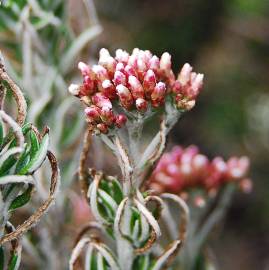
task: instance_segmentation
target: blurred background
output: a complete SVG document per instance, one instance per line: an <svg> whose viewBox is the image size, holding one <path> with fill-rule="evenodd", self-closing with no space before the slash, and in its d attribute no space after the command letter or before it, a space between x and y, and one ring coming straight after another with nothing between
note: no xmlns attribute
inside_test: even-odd
<svg viewBox="0 0 269 270"><path fill-rule="evenodd" d="M87 34L95 40L79 57L85 61L95 62L100 48L105 47L112 53L117 47L131 52L133 48L148 49L159 56L165 51L171 52L174 71L178 71L185 62L189 62L195 70L205 74L205 86L194 109L181 119L169 136L169 143L185 145L196 144L202 152L210 157L220 155L225 157L247 155L251 160L251 176L255 185L252 194L248 195L237 192L225 220L220 228L212 234L211 245L217 258L221 270L269 270L269 84L269 0L263 0L112 0L95 0L96 13L93 5L88 7L92 13L88 14L92 25L101 25L103 29L102 34L99 28L93 28L93 32ZM27 63L27 50L23 52L24 44L20 39L15 40L6 30L10 27L16 35L20 31L7 22L18 19L11 11L0 12L0 48L9 59L13 58L18 75L24 77L26 83L22 80L23 89L30 100L29 120L37 122L41 126L45 123L51 125L52 137L52 147L60 159L63 168L73 158L74 162L69 169L62 170L62 190L71 185L73 176L70 172L76 169L80 148L74 155L75 143L81 140L78 136L82 129L84 121L83 117L79 117L75 128L68 120L63 127L57 124L65 121L64 115L80 111L79 107L73 105L73 97L67 97L66 90L71 80L72 71L77 75L74 53L71 46L68 60L72 65L68 65L62 56L69 48L73 37L82 32L86 20L77 0L69 0L69 11L73 27L71 35L67 25L59 27L57 20L42 13L40 17L45 17L40 21L31 17L31 9L25 9L24 13L13 10L21 18L22 26L25 21L38 24L40 31L41 45L45 45L45 53L40 52L40 58L33 58L37 87L30 88L33 82L28 85L27 74L20 70L20 62ZM24 6L26 2L33 4L39 1L67 24L63 13L65 3L61 0L28 1L20 0L17 6ZM72 130L74 140L63 140L62 136L68 130ZM53 215L59 217L59 212L52 213L52 225L56 220ZM67 222L63 217L59 228ZM58 78L55 71L60 71L62 77ZM44 81L54 81L49 85L43 84ZM18 83L21 80L11 73ZM62 118L55 122L55 115ZM54 240L52 247L60 243ZM47 51L51 52L52 56L47 57ZM27 34L27 23L26 28L21 30ZM65 196L62 200L62 206L65 201ZM67 151L67 144L71 150ZM46 91L51 93L48 97Z"/></svg>
<svg viewBox="0 0 269 270"><path fill-rule="evenodd" d="M165 51L171 52L175 72L186 62L190 62L196 70L205 74L205 87L198 100L196 107L181 120L173 130L170 136L170 142L186 145L195 144L199 146L202 152L211 156L222 155L227 158L232 155L248 155L251 160L251 174L254 184L253 194L247 195L236 193L226 220L221 229L213 235L212 242L221 270L245 269L269 269L269 130L269 1L265 0L150 0L146 1L138 0L97 0L96 5L97 13L104 30L99 40L99 47L107 47L112 51L117 48L121 48L131 51L135 46L144 49L148 49L158 55Z"/></svg>

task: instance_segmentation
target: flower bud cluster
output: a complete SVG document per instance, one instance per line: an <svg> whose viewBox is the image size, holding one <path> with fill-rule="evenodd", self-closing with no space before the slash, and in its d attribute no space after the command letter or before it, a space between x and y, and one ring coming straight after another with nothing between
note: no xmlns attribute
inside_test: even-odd
<svg viewBox="0 0 269 270"><path fill-rule="evenodd" d="M206 191L210 195L216 194L216 191L222 186L227 183L234 182L238 183L240 188L245 192L250 192L252 188L252 183L250 179L246 178L249 166L249 159L246 157L232 157L225 162L223 158L219 157L215 157L211 162L205 155L201 154L196 146L191 146L184 148L177 146L172 149L172 151L163 155L151 177L150 182L151 187L159 192L168 191L186 196L191 189L198 188Z"/></svg>
<svg viewBox="0 0 269 270"><path fill-rule="evenodd" d="M128 111L136 110L141 113L145 112L150 108L158 108L164 105L166 96L169 95L173 96L173 100L178 108L188 110L194 106L196 98L202 88L203 80L203 75L192 72L192 68L189 64L185 64L179 74L177 80L172 70L171 58L170 54L166 52L162 54L161 59L154 55L148 50L143 51L136 48L131 54L120 49L116 50L116 54L113 58L106 48L101 49L98 64L91 67L81 62L78 65L83 77L83 85L70 84L69 90L72 94L80 98L87 106L85 111L89 125L103 133L108 132L108 129L115 126L122 127L125 123L127 119L125 114L116 114L113 104L118 104L124 109Z"/></svg>

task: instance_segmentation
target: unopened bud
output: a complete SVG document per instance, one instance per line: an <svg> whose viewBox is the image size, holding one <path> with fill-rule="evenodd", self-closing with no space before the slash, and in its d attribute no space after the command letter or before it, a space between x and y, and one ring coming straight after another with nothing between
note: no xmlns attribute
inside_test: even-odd
<svg viewBox="0 0 269 270"><path fill-rule="evenodd" d="M104 107L108 107L108 108L112 109L112 105L111 102L104 94L100 93L96 93L93 97L92 95L92 100L93 104L99 107L100 108Z"/></svg>
<svg viewBox="0 0 269 270"><path fill-rule="evenodd" d="M114 75L114 83L116 86L122 84L122 85L126 85L126 76L120 71L116 71Z"/></svg>
<svg viewBox="0 0 269 270"><path fill-rule="evenodd" d="M83 62L79 62L78 64L78 68L81 72L83 76L89 75L90 71L90 69L88 65Z"/></svg>
<svg viewBox="0 0 269 270"><path fill-rule="evenodd" d="M116 90L114 84L109 80L104 80L102 83L103 94L110 99L114 99L116 96Z"/></svg>
<svg viewBox="0 0 269 270"><path fill-rule="evenodd" d="M75 96L78 96L80 93L80 86L76 84L71 84L68 89L71 94Z"/></svg>
<svg viewBox="0 0 269 270"><path fill-rule="evenodd" d="M129 109L133 104L133 98L131 94L131 93L128 88L121 84L117 86L116 89L118 95L121 103L124 108Z"/></svg>
<svg viewBox="0 0 269 270"><path fill-rule="evenodd" d="M100 109L96 106L92 105L94 106L86 107L85 109L85 113L90 121L91 122L99 121L100 117Z"/></svg>
<svg viewBox="0 0 269 270"><path fill-rule="evenodd" d="M149 61L149 68L155 72L157 72L160 68L160 61L158 57L154 55Z"/></svg>
<svg viewBox="0 0 269 270"><path fill-rule="evenodd" d="M177 96L177 94L181 94L182 86L179 80L176 80L173 84L172 88L172 92L176 94Z"/></svg>
<svg viewBox="0 0 269 270"><path fill-rule="evenodd" d="M155 87L151 95L151 99L154 101L160 101L164 99L166 91L166 87L164 83L162 82L158 82Z"/></svg>
<svg viewBox="0 0 269 270"><path fill-rule="evenodd" d="M107 107L103 107L101 110L101 118L103 122L109 126L112 125L115 120L115 117L112 110L111 109Z"/></svg>
<svg viewBox="0 0 269 270"><path fill-rule="evenodd" d="M124 69L124 71L127 76L132 76L130 75L134 76L137 76L137 74L134 68L130 65L126 65Z"/></svg>
<svg viewBox="0 0 269 270"><path fill-rule="evenodd" d="M188 83L191 78L192 67L187 63L185 63L178 76L178 79L183 86L184 86Z"/></svg>
<svg viewBox="0 0 269 270"><path fill-rule="evenodd" d="M98 125L97 123L97 128L100 132L104 134L108 133L108 126L107 125L103 123L99 123Z"/></svg>
<svg viewBox="0 0 269 270"><path fill-rule="evenodd" d="M120 114L116 116L116 120L115 122L117 127L120 128L125 125L126 121L127 123L127 118L124 114Z"/></svg>
<svg viewBox="0 0 269 270"><path fill-rule="evenodd" d="M136 107L139 111L144 112L148 109L147 108L148 104L146 100L142 98L138 98L137 100L136 98Z"/></svg>
<svg viewBox="0 0 269 270"><path fill-rule="evenodd" d="M124 51L121 49L117 49L116 51L116 55L115 59L119 62L124 62L122 63L127 64L129 58L129 54L125 51Z"/></svg>
<svg viewBox="0 0 269 270"><path fill-rule="evenodd" d="M171 68L171 55L168 53L166 52L162 54L160 61L160 69L164 71L172 69Z"/></svg>
<svg viewBox="0 0 269 270"><path fill-rule="evenodd" d="M134 76L129 76L128 81L132 95L135 98L133 99L144 98L144 91L142 86L139 80Z"/></svg>
<svg viewBox="0 0 269 270"><path fill-rule="evenodd" d="M146 73L144 77L143 85L145 93L147 97L151 97L150 96L152 93L156 85L156 77L154 72L150 69L146 72Z"/></svg>
<svg viewBox="0 0 269 270"><path fill-rule="evenodd" d="M103 66L99 65L94 65L92 68L92 70L95 74L98 81L101 82L107 79L109 79L108 73L106 69Z"/></svg>

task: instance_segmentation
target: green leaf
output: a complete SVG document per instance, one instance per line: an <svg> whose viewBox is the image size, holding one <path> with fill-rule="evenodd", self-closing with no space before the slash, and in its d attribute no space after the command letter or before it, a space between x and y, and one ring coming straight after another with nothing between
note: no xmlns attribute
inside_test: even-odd
<svg viewBox="0 0 269 270"><path fill-rule="evenodd" d="M95 254L93 253L92 253L90 265L90 268L88 269L93 270L98 270L97 267L97 259Z"/></svg>
<svg viewBox="0 0 269 270"><path fill-rule="evenodd" d="M15 158L17 154L16 154L9 156L3 163L3 164L0 169L0 176L6 175L8 171L12 168L15 163L16 163L17 159Z"/></svg>
<svg viewBox="0 0 269 270"><path fill-rule="evenodd" d="M50 135L46 134L41 141L39 149L37 150L30 161L19 173L21 175L23 175L29 173L29 174L34 172L36 169L40 167L46 157L48 149L49 143L49 136Z"/></svg>
<svg viewBox="0 0 269 270"><path fill-rule="evenodd" d="M31 130L30 135L31 145L30 154L31 158L33 157L38 150L40 146L38 138L36 134L36 133Z"/></svg>
<svg viewBox="0 0 269 270"><path fill-rule="evenodd" d="M8 266L8 270L12 270L17 269L15 268L17 263L18 257L19 256L15 253L13 253L13 254L10 261Z"/></svg>
<svg viewBox="0 0 269 270"><path fill-rule="evenodd" d="M28 187L25 192L24 192L20 195L15 198L12 202L9 208L10 212L12 210L14 210L18 208L23 206L28 203L31 197L31 192L33 188L32 184L31 186Z"/></svg>
<svg viewBox="0 0 269 270"><path fill-rule="evenodd" d="M18 161L16 165L15 172L16 173L18 173L29 163L30 159L30 154L28 149L26 149L21 156Z"/></svg>
<svg viewBox="0 0 269 270"><path fill-rule="evenodd" d="M113 197L115 201L116 201L119 205L120 203L123 199L124 196L123 195L122 189L120 184L115 178L112 182L113 188Z"/></svg>

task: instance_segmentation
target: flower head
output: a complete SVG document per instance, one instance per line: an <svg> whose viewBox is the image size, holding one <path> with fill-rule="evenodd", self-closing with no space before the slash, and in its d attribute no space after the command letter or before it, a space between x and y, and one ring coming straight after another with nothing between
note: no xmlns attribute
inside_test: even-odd
<svg viewBox="0 0 269 270"><path fill-rule="evenodd" d="M98 130L104 133L108 132L109 128L122 126L117 123L119 116L118 110L123 112L120 117L122 119L126 118L126 112L136 112L144 114L148 110L155 110L161 107L165 104L167 96L171 96L175 107L182 110L189 110L194 106L196 98L202 88L203 80L203 75L192 72L192 67L188 64L184 65L177 78L172 70L171 55L165 51L160 59L149 51L136 49L130 54L125 51L120 49L116 50L116 54L113 58L107 50L103 48L100 51L98 64L91 67L82 62L77 65L83 77L83 81L82 85L71 84L69 88L70 93L80 98L86 104L87 108L85 111L86 117L93 130ZM104 117L102 112L104 107L109 117Z"/></svg>
<svg viewBox="0 0 269 270"><path fill-rule="evenodd" d="M154 189L161 192L166 191L181 194L185 197L187 192L191 192L192 189L198 189L206 191L209 194L215 194L218 189L225 184L231 182L238 183L241 189L246 192L250 192L252 187L252 183L250 179L246 178L249 166L249 159L246 157L232 157L225 162L222 157L217 157L210 161L205 155L201 154L196 146L191 146L184 148L177 146L175 146L170 153L165 153L159 162L150 179L150 186ZM201 204L201 197L199 194L199 204Z"/></svg>

